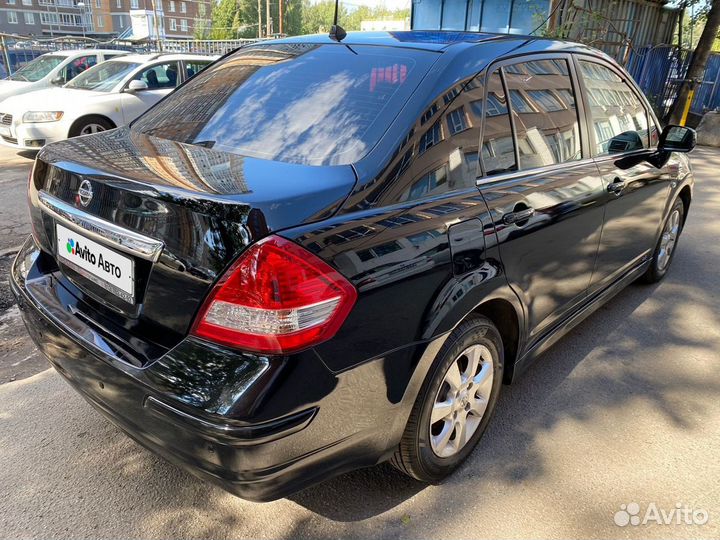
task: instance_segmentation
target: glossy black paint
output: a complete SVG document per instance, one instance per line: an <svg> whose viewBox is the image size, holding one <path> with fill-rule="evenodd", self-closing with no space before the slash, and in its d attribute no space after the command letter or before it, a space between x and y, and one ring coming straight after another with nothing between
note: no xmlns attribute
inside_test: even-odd
<svg viewBox="0 0 720 540"><path fill-rule="evenodd" d="M453 328L474 311L493 319L505 340L505 371L507 383L559 337L645 270L665 216L678 195L689 204L693 181L686 157L674 153L659 157L653 148L594 160L584 94L574 65L580 56L615 65L603 55L582 46L518 36L409 32L349 35L342 44L422 48L439 54L436 63L374 148L352 166L310 167L240 157L120 129L49 146L39 155L29 193L34 234L13 264L12 284L31 336L56 369L87 399L142 444L239 495L256 501L277 498L334 474L386 460L397 445L418 392L438 350ZM339 270L359 290L357 303L336 337L291 357L266 357L218 346L187 336L190 323L213 283L246 246L272 232L295 241ZM531 58L567 60L577 90L581 159L561 165L487 176L477 156L481 148L482 110L489 75L498 67ZM81 179L89 179L97 196L85 211L164 242L163 254L155 264L138 260L138 305L127 305L57 263L52 219L37 207L40 189L72 204ZM461 104L467 114L464 127L453 132L450 116ZM618 175L627 181L620 194L607 189ZM326 36L308 36L287 41L327 43ZM446 136L434 139L438 125Z"/></svg>

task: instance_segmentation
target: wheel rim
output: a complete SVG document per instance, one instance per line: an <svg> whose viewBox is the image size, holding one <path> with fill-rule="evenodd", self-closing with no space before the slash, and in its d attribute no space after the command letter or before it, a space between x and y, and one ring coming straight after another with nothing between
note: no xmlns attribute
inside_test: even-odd
<svg viewBox="0 0 720 540"><path fill-rule="evenodd" d="M80 133L82 135L86 135L101 132L106 130L104 126L95 123L91 123L84 126Z"/></svg>
<svg viewBox="0 0 720 540"><path fill-rule="evenodd" d="M433 452L438 456L443 458L453 456L463 448L478 429L487 408L493 387L494 367L492 354L488 348L482 345L472 345L463 351L450 366L446 373L434 401L430 421L430 439Z"/></svg>
<svg viewBox="0 0 720 540"><path fill-rule="evenodd" d="M679 209L675 209L668 218L660 240L660 249L658 254L657 263L658 269L662 271L667 267L676 244L680 229L680 213Z"/></svg>

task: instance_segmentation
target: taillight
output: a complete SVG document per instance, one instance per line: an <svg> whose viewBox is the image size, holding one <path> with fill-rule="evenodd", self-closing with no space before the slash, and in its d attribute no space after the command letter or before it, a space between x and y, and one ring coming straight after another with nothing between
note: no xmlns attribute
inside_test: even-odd
<svg viewBox="0 0 720 540"><path fill-rule="evenodd" d="M215 287L201 309L193 326L192 334L205 339L249 351L270 354L285 354L305 349L327 340L334 336L351 310L357 297L356 289L339 273L319 258L293 242L277 236L270 236L251 246L230 268Z"/></svg>

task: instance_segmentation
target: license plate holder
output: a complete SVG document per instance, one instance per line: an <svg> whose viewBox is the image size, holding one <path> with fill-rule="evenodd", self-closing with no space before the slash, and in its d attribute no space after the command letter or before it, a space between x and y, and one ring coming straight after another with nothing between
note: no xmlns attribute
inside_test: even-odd
<svg viewBox="0 0 720 540"><path fill-rule="evenodd" d="M102 288L130 304L135 304L134 260L130 257L121 254L89 238L81 233L67 228L60 224L56 224L56 242L58 259L80 275Z"/></svg>

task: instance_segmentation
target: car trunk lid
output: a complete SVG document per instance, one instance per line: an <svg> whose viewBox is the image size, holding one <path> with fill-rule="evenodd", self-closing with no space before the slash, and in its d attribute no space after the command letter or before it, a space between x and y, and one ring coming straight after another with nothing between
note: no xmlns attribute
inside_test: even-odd
<svg viewBox="0 0 720 540"><path fill-rule="evenodd" d="M194 316L215 281L245 247L266 235L290 227L323 219L336 212L354 186L356 178L351 166L313 167L248 158L135 133L123 128L94 136L78 138L46 147L38 156L30 186L31 214L36 241L58 266L57 275L70 292L84 301L84 316L126 340L141 339L163 348L171 347L186 335ZM113 279L112 272L121 272L125 281ZM128 290L127 272L133 273ZM107 277L101 270L113 269Z"/></svg>

